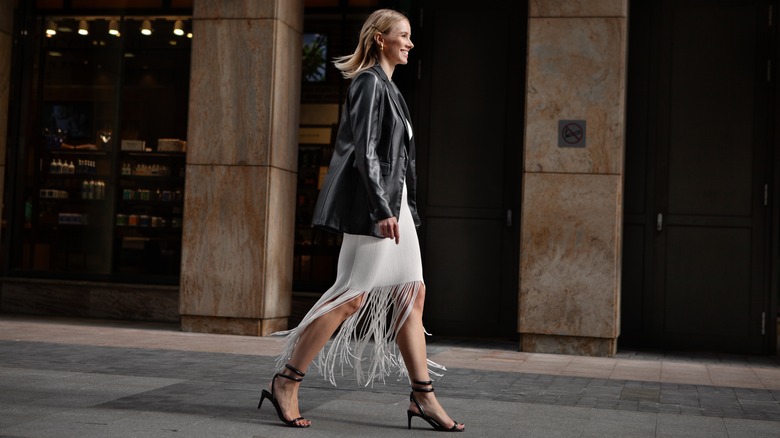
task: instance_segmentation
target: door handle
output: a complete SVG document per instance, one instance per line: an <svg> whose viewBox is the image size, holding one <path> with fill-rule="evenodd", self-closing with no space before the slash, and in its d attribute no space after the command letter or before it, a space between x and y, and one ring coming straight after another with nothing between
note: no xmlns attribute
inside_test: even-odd
<svg viewBox="0 0 780 438"><path fill-rule="evenodd" d="M662 213L658 213L657 215L656 226L658 232L662 231L663 227L663 215Z"/></svg>

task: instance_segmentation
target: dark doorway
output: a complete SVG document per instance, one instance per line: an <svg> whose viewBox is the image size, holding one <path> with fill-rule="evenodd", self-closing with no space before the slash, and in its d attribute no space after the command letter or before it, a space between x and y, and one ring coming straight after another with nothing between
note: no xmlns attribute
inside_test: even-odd
<svg viewBox="0 0 780 438"><path fill-rule="evenodd" d="M753 0L672 0L632 3L629 43L628 124L627 136L621 345L753 354L769 353L769 273L770 248L768 195L771 179L769 114L770 106L770 8L768 2Z"/></svg>
<svg viewBox="0 0 780 438"><path fill-rule="evenodd" d="M427 329L437 335L512 339L517 336L519 222L526 46L527 2L489 0L476 3L471 1L423 2L414 23L413 39L417 44L416 118L420 208L423 215L423 225L420 231L428 293L426 300L425 323Z"/></svg>

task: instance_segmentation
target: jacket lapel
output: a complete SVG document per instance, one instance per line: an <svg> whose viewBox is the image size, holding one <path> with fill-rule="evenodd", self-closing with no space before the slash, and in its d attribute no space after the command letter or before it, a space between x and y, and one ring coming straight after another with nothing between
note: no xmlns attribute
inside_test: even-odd
<svg viewBox="0 0 780 438"><path fill-rule="evenodd" d="M384 71L379 64L375 64L372 68L382 79L385 83L389 95L397 112L404 118L409 121L411 120L409 114L408 110L404 102L399 100L399 92L394 83L391 82L387 76Z"/></svg>
<svg viewBox="0 0 780 438"><path fill-rule="evenodd" d="M375 64L372 68L385 83L387 91L392 101L396 111L401 117L402 121L404 121L404 130L408 129L405 123L408 121L411 127L411 119L410 114L404 100L400 96L400 92L392 81L391 82L379 64ZM410 143L408 134L405 137L405 143L408 147Z"/></svg>

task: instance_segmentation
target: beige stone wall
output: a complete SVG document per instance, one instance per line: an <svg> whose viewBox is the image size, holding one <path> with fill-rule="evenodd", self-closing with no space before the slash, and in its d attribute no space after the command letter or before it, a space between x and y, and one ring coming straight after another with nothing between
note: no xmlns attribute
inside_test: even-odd
<svg viewBox="0 0 780 438"><path fill-rule="evenodd" d="M625 83L627 48L627 0L530 0L529 19L525 146L524 161L519 328L522 351L528 351L606 356L614 354L619 333L619 310L625 110ZM587 146L583 148L558 148L558 120L587 121Z"/></svg>
<svg viewBox="0 0 780 438"><path fill-rule="evenodd" d="M6 155L8 128L7 124L8 118L8 106L10 95L10 80L13 20L14 12L13 14L14 2L11 0L0 0L0 194L4 193L4 184L6 165Z"/></svg>
<svg viewBox="0 0 780 438"><path fill-rule="evenodd" d="M286 328L291 305L294 219L297 161L297 136L300 100L300 74L303 19L303 2L286 0L195 0L194 16L186 186L183 238L180 309L183 330L262 335Z"/></svg>

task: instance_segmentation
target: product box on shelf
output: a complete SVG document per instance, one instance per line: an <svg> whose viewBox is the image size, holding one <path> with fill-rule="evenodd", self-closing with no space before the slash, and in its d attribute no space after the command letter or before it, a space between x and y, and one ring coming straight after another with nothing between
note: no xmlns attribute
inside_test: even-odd
<svg viewBox="0 0 780 438"><path fill-rule="evenodd" d="M121 151L145 151L145 141L139 140L121 140Z"/></svg>
<svg viewBox="0 0 780 438"><path fill-rule="evenodd" d="M158 139L157 152L182 152L186 151L186 141L178 139Z"/></svg>

